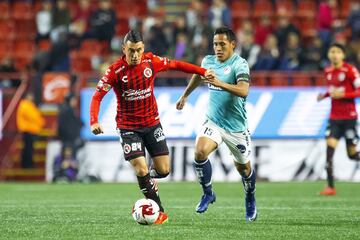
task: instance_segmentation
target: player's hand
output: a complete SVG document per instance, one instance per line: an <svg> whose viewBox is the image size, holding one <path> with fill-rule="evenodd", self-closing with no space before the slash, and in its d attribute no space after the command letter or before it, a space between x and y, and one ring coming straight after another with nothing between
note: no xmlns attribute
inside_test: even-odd
<svg viewBox="0 0 360 240"><path fill-rule="evenodd" d="M176 109L178 110L182 110L187 100L187 97L183 96L182 96L177 100L176 105Z"/></svg>
<svg viewBox="0 0 360 240"><path fill-rule="evenodd" d="M324 93L319 93L317 97L317 101L319 102L326 98Z"/></svg>
<svg viewBox="0 0 360 240"><path fill-rule="evenodd" d="M216 73L212 70L208 70L205 76L204 82L207 83L208 83L216 87L221 87L223 83L223 82L219 80L215 74Z"/></svg>
<svg viewBox="0 0 360 240"><path fill-rule="evenodd" d="M101 126L97 123L96 123L92 125L91 126L91 130L93 134L97 135L103 133L103 130Z"/></svg>
<svg viewBox="0 0 360 240"><path fill-rule="evenodd" d="M215 77L215 73L214 70L210 69L207 69L205 73L205 78L214 78Z"/></svg>
<svg viewBox="0 0 360 240"><path fill-rule="evenodd" d="M333 91L331 92L330 93L330 97L334 99L340 99L344 97L345 95L346 94L342 91Z"/></svg>

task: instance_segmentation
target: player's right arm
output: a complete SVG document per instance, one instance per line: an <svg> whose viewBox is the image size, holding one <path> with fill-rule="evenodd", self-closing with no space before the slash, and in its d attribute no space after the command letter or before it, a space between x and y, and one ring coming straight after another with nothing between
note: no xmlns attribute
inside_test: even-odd
<svg viewBox="0 0 360 240"><path fill-rule="evenodd" d="M92 97L90 107L90 124L92 133L96 135L103 133L103 130L101 126L98 121L98 116L101 102L104 96L108 93L112 86L112 84L115 79L115 75L113 70L111 66L110 66L105 73L105 74L99 81L97 85L96 90Z"/></svg>
<svg viewBox="0 0 360 240"><path fill-rule="evenodd" d="M188 97L193 91L195 89L201 84L202 80L200 75L194 74L191 79L184 92L181 97L177 100L176 104L176 108L179 110L182 110L186 102Z"/></svg>

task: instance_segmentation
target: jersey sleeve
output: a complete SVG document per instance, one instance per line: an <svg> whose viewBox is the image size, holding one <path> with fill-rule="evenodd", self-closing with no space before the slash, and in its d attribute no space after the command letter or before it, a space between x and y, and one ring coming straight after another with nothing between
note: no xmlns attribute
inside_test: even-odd
<svg viewBox="0 0 360 240"><path fill-rule="evenodd" d="M350 69L350 77L352 81L352 83L355 89L359 89L360 87L360 76L359 72L356 67L352 66Z"/></svg>
<svg viewBox="0 0 360 240"><path fill-rule="evenodd" d="M110 66L105 72L105 73L99 81L97 85L96 90L100 92L107 92L111 89L114 84L116 80L116 76L115 74L112 66Z"/></svg>
<svg viewBox="0 0 360 240"><path fill-rule="evenodd" d="M170 60L168 58L164 57L160 57L156 55L152 55L152 62L154 67L154 71L156 72L160 72L169 70L170 68Z"/></svg>
<svg viewBox="0 0 360 240"><path fill-rule="evenodd" d="M243 59L235 61L234 66L234 70L236 79L236 83L243 81L250 82L250 72L248 64L245 59Z"/></svg>

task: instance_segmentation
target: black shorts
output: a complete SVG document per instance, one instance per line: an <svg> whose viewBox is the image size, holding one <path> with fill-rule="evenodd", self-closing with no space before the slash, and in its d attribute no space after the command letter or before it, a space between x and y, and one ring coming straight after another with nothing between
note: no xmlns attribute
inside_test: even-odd
<svg viewBox="0 0 360 240"><path fill-rule="evenodd" d="M347 145L348 144L352 144L356 145L358 141L357 126L357 119L345 120L331 120L330 118L326 131L326 138L330 138L330 137L334 138L339 139L342 137L345 137Z"/></svg>
<svg viewBox="0 0 360 240"><path fill-rule="evenodd" d="M129 161L136 158L143 156L145 157L145 148L149 153L151 157L161 156L164 155L168 155L169 151L167 145L166 140L161 124L159 124L148 128L138 129L118 129L119 135L120 135L120 139L123 149L125 160Z"/></svg>

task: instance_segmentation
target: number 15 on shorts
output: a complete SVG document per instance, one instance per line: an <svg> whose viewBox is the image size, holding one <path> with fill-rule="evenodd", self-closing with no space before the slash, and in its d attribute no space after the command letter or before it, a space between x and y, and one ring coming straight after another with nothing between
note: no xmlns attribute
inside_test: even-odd
<svg viewBox="0 0 360 240"><path fill-rule="evenodd" d="M210 136L213 134L213 130L210 128L206 127L204 131L204 134Z"/></svg>

